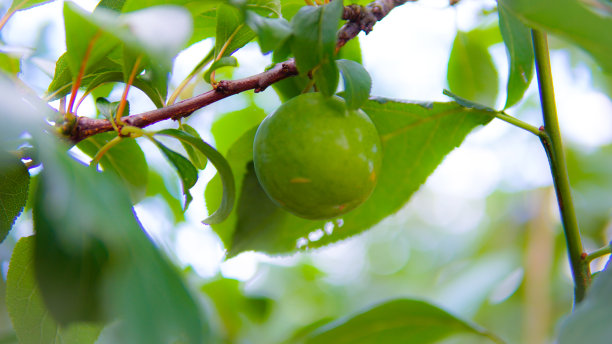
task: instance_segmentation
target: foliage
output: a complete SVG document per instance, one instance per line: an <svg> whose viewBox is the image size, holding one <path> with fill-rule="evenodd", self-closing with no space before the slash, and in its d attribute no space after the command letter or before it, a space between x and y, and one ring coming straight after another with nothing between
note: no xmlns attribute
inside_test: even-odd
<svg viewBox="0 0 612 344"><path fill-rule="evenodd" d="M554 292L555 310L545 318L556 320L569 312L568 287L560 276L566 251L560 235L553 234L547 215L550 204L526 205L543 192L536 189L513 193L495 192L487 198L488 216L478 235L453 233L462 209L448 194L432 196L424 185L437 168L476 129L499 119L535 135L548 156L577 289L589 289L586 298L559 322L556 334L550 324L541 331L563 343L608 341L611 278L609 264L590 279L589 263L611 252L605 233L610 217L610 146L597 147L588 152L569 146L567 163L559 140L551 80L546 80L548 53L545 32L583 50L593 59L586 63L604 81L612 70L612 6L606 1L499 0L496 7L480 14L474 27L457 31L448 56L446 101L415 101L371 94L377 85L363 64L358 31L369 31L405 1L329 1L267 0L158 1L102 0L91 13L72 2L61 3L66 47L60 56L46 57L44 40L37 43L32 54L14 55L8 44L0 50L0 238L4 243L0 255L12 251L6 275L4 307L0 307L0 341L30 343L432 343L444 340L467 342L539 341L515 331L518 307L550 310L548 306L516 300L550 292L531 280L541 275ZM349 111L361 109L375 126L382 145L382 166L372 195L353 210L328 220L308 220L291 214L269 198L255 172L254 142L257 129L277 98L284 101L314 91L325 97L342 96ZM266 277L246 284L220 275L203 281L190 269L181 272L176 266L181 253L160 239L142 208L155 199L172 213L172 226L179 228L194 214L221 240L227 259L253 251L270 256L294 256L290 267L265 262L259 268ZM349 248L357 242L364 247L368 272L334 284L319 267L324 247ZM509 114L528 112L534 105L530 88L536 70L544 118L541 129ZM248 60L242 54L255 44L272 65L242 79L233 77ZM56 66L43 92L28 82L29 70L42 55ZM26 17L31 7L59 5L48 1L14 1L0 22L3 33L16 11ZM182 52L200 50L183 81L176 81ZM473 310L463 311L443 297L449 293L464 293ZM485 301L496 283L506 295L500 306ZM209 133L195 121L208 111L215 114ZM495 49L504 45L509 70L501 71ZM566 169L570 175L575 198L563 182ZM305 145L310 155L317 156L325 147ZM599 250L584 254L580 239ZM449 198L440 210L430 199ZM583 236L568 224L580 220ZM428 216L409 216L417 206ZM164 224L163 210L152 220ZM402 44L401 33L388 44ZM504 93L499 90L500 80L507 80ZM584 272L585 279L576 279L578 270Z"/></svg>

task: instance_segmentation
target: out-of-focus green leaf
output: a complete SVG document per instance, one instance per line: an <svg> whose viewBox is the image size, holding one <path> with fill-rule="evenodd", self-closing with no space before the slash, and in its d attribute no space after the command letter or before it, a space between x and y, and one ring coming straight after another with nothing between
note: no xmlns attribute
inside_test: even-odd
<svg viewBox="0 0 612 344"><path fill-rule="evenodd" d="M472 101L492 107L495 107L498 91L498 75L491 56L488 51L491 42L488 38L489 33L485 30L474 30L470 32L465 32L459 31L456 36L451 52L448 65L447 78L450 89L455 94Z"/></svg>
<svg viewBox="0 0 612 344"><path fill-rule="evenodd" d="M189 190L194 186L198 178L198 171L189 160L180 154L170 149L157 140L153 140L154 142L168 160L174 167L181 178L183 189L183 193L186 199L184 208L187 209L193 198Z"/></svg>
<svg viewBox="0 0 612 344"><path fill-rule="evenodd" d="M5 239L12 227L14 222L22 211L26 203L28 196L28 191L30 176L26 167L20 159L0 149L0 243Z"/></svg>
<svg viewBox="0 0 612 344"><path fill-rule="evenodd" d="M342 0L334 0L328 4L316 7L308 6L302 7L299 11L292 19L291 24L293 31L293 37L291 43L291 49L295 57L298 70L303 74L322 64L331 62L334 54L337 37L336 33L343 9Z"/></svg>
<svg viewBox="0 0 612 344"><path fill-rule="evenodd" d="M612 335L612 328L609 323L610 310L612 307L612 295L610 291L612 288L612 271L608 262L606 269L599 274L590 288L586 297L562 323L559 333L558 339L560 344L586 343L601 344L608 343Z"/></svg>
<svg viewBox="0 0 612 344"><path fill-rule="evenodd" d="M289 22L283 18L266 18L258 15L252 12L247 12L247 23L251 29L257 33L259 41L259 45L262 53L268 53L284 43L290 36L292 32Z"/></svg>
<svg viewBox="0 0 612 344"><path fill-rule="evenodd" d="M112 10L117 12L121 12L122 9L125 4L126 0L101 0L98 4L94 10L94 11L98 9L107 9Z"/></svg>
<svg viewBox="0 0 612 344"><path fill-rule="evenodd" d="M210 82L211 73L218 69L224 67L234 67L238 66L238 62L236 58L232 56L225 56L214 62L210 67L204 74L204 79L206 82Z"/></svg>
<svg viewBox="0 0 612 344"><path fill-rule="evenodd" d="M354 109L358 108L368 99L372 84L371 77L362 65L356 62L349 60L338 60L337 63L343 78L345 90L343 96L346 100L349 109Z"/></svg>
<svg viewBox="0 0 612 344"><path fill-rule="evenodd" d="M48 3L55 1L53 0L27 0L23 1L17 0L12 1L12 2L11 6L8 11L10 12L28 9L33 7L42 5Z"/></svg>
<svg viewBox="0 0 612 344"><path fill-rule="evenodd" d="M293 252L299 248L313 248L320 247L362 232L398 210L407 203L411 196L425 181L447 154L460 145L467 134L477 126L488 123L493 117L490 111L464 107L454 102L424 104L401 102L385 99L368 100L362 107L376 125L383 144L383 163L377 186L369 199L356 209L333 221L313 221L302 219L274 206L264 193L253 174L249 174L248 167L253 158L252 151L255 129L251 130L234 143L227 156L236 177L236 183L239 195L235 213L224 223L213 227L223 241L231 257L243 251L255 250L276 254ZM208 197L218 195L219 186L213 179L207 188L207 204L213 200ZM311 232L325 233L316 240L307 240Z"/></svg>
<svg viewBox="0 0 612 344"><path fill-rule="evenodd" d="M163 176L150 167L149 172L146 196L150 197L158 195L161 196L172 212L174 218L174 222L177 223L185 220L184 213L180 199L180 195L177 188L176 194L170 191L164 180Z"/></svg>
<svg viewBox="0 0 612 344"><path fill-rule="evenodd" d="M506 103L504 108L508 108L514 105L521 100L531 81L533 75L534 61L534 55L530 29L521 22L511 13L507 11L505 7L501 6L498 8L499 18L499 26L505 44L509 62L509 77L507 87L507 96Z"/></svg>
<svg viewBox="0 0 612 344"><path fill-rule="evenodd" d="M354 316L330 323L310 333L303 339L302 344L338 344L342 343L361 344L394 343L416 343L420 344L435 343L445 338L455 334L467 333L488 338L495 342L502 342L499 339L482 329L456 317L449 313L435 306L423 301L403 299L387 302Z"/></svg>
<svg viewBox="0 0 612 344"><path fill-rule="evenodd" d="M35 279L34 268L34 251L35 237L25 237L20 239L13 250L7 277L6 298L7 308L20 343L51 343L80 344L94 343L102 329L101 325L93 323L76 323L66 327L61 327L53 318L48 315L48 311L44 303Z"/></svg>
<svg viewBox="0 0 612 344"><path fill-rule="evenodd" d="M125 184L130 194L133 203L138 203L145 195L148 179L148 165L144 153L138 144L135 139L123 138L121 142L109 149L100 160L100 164L104 170L116 174ZM117 136L115 132L108 132L95 135L81 142L76 146L91 157L94 157L101 147Z"/></svg>
<svg viewBox="0 0 612 344"><path fill-rule="evenodd" d="M204 342L202 315L180 278L178 273L155 247L140 227L136 219L127 193L112 175L99 173L74 161L61 149L54 149L41 145L44 168L35 197L33 216L36 233L35 238L34 268L39 287L45 303L56 320L62 323L81 321L89 318L120 319L125 326L124 341L130 343L170 343L179 340L183 342L197 344Z"/></svg>
<svg viewBox="0 0 612 344"><path fill-rule="evenodd" d="M195 150L192 146L181 141L183 147L187 153L191 161L197 169L202 170L206 167L208 159L203 153L198 150ZM182 130L195 137L201 139L200 134L192 127L186 124L182 124L181 127Z"/></svg>
<svg viewBox="0 0 612 344"><path fill-rule="evenodd" d="M348 60L354 61L362 65L362 55L361 50L360 43L358 38L355 38L348 41L340 50L338 54L338 58Z"/></svg>
<svg viewBox="0 0 612 344"><path fill-rule="evenodd" d="M260 108L253 106L251 106L244 109L224 114L213 122L211 129L211 132L214 138L217 150L222 154L226 155L231 145L246 132L250 130L261 122L266 117L266 113Z"/></svg>
<svg viewBox="0 0 612 344"><path fill-rule="evenodd" d="M0 69L12 75L16 75L20 72L21 68L20 63L20 57L4 52L0 52Z"/></svg>
<svg viewBox="0 0 612 344"><path fill-rule="evenodd" d="M569 0L500 0L497 4L531 27L546 31L578 45L590 53L605 71L612 72L612 35L608 34L612 31L612 15L606 14L593 10L592 2Z"/></svg>
<svg viewBox="0 0 612 344"><path fill-rule="evenodd" d="M215 167L222 181L223 189L223 193L219 207L208 217L202 221L205 224L215 224L220 223L226 219L231 213L234 206L235 196L235 185L232 170L224 157L216 150L201 139L181 131L173 129L167 129L156 133L160 135L169 136L191 145L205 155Z"/></svg>
<svg viewBox="0 0 612 344"><path fill-rule="evenodd" d="M217 21L215 43L215 55L217 59L224 56L229 56L236 50L242 47L247 43L254 39L256 35L246 24L240 10L232 6L223 4L218 7L217 12Z"/></svg>

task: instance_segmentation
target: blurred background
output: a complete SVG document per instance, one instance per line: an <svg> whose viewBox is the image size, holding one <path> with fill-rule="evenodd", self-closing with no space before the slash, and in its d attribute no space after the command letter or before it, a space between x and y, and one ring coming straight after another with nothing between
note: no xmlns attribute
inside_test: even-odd
<svg viewBox="0 0 612 344"><path fill-rule="evenodd" d="M192 193L197 196L183 218L178 204L180 186L173 170L149 142L140 141L152 169L151 178L163 181L170 193L148 197L136 206L137 215L155 242L183 270L194 291L200 294L221 343L287 343L299 328L345 316L392 298L403 297L427 300L463 318L472 320L512 343L552 343L557 322L571 310L573 287L547 159L536 136L497 120L473 132L460 148L450 154L404 208L363 234L320 249L277 258L250 252L226 260L223 245L215 233L199 222L205 216L203 190L216 171L209 164ZM551 56L557 103L584 245L587 252L605 245L611 237L612 185L612 76L603 75L589 56L575 47L550 36ZM448 101L441 91L448 87L446 76L449 54L457 31L497 24L496 1L464 0L452 7L444 0L423 0L396 8L368 35L359 35L364 65L373 78L373 96L422 101ZM15 14L1 33L4 49L23 54L21 79L42 96L53 76L55 61L65 50L61 0ZM272 88L258 94L248 92L220 101L193 114L186 122L196 128L207 142L215 143L210 131L217 120L246 109L257 114L270 113L281 103ZM255 42L236 53L240 67L219 71L217 79L243 77L262 72L271 62L270 56L262 56ZM188 48L175 61L171 87L176 87L215 43L207 39ZM507 112L538 127L542 124L536 82L532 84L525 99ZM5 276L12 247L18 238L32 233L31 216L25 213L0 249L2 271ZM508 63L503 42L489 47L499 74L498 109L504 106ZM154 105L134 88L129 97L132 114L151 109ZM182 99L210 88L201 78L181 94ZM92 98L79 107L79 115L96 114ZM113 342L112 327L104 331L99 342ZM92 11L97 1L74 1L84 8ZM110 94L113 101L119 100L123 85L118 85ZM451 338L448 343L474 343L474 338ZM593 272L603 268L604 259L593 261ZM2 1L5 12L11 1ZM0 323L10 327L5 316Z"/></svg>

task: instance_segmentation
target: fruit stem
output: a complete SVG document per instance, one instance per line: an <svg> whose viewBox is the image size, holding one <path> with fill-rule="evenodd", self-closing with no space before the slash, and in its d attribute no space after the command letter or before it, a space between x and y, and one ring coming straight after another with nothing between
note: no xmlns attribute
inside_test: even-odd
<svg viewBox="0 0 612 344"><path fill-rule="evenodd" d="M588 254L584 260L585 260L587 264L596 259L605 255L610 254L612 253L612 242L611 245L606 246L596 250Z"/></svg>
<svg viewBox="0 0 612 344"><path fill-rule="evenodd" d="M546 33L534 29L532 32L533 44L535 52L535 60L544 124L542 131L547 135L539 135L547 154L550 166L566 240L570 264L574 282L574 306L583 301L591 279L589 265L584 258L579 229L574 208L564 151L558 122L548 47Z"/></svg>
<svg viewBox="0 0 612 344"><path fill-rule="evenodd" d="M541 136L542 132L536 127L532 125L514 117L509 115L502 111L494 114L495 117L516 127L520 128L529 132L537 136Z"/></svg>

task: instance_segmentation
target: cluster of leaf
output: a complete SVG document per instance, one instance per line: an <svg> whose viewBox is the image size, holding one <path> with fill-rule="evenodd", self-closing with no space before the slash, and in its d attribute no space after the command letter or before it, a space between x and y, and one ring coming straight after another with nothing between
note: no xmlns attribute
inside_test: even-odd
<svg viewBox="0 0 612 344"><path fill-rule="evenodd" d="M533 76L533 55L529 25L563 35L588 50L609 71L610 36L595 29L610 26L610 16L602 18L569 0L554 4L539 0L536 7L528 1L499 1L499 25L458 33L453 46L448 69L449 88L457 95L454 102L419 103L369 97L371 81L358 56L339 59L345 52L336 53L337 31L341 23L343 2L338 0L312 7L295 0L202 1L102 1L92 14L70 3L63 4L67 51L57 62L47 99L75 98L77 88L95 96L98 112L111 121L130 112L118 113L119 103L107 99L109 91L100 86L122 82L141 89L158 109L169 104L168 81L174 58L185 46L214 36L216 44L189 76L200 75L213 85L218 68L238 65L233 53L257 37L262 53L272 52L274 62L294 57L300 75L273 85L283 101L312 88L328 96L336 94L342 73L345 99L351 108L361 107L375 123L383 143L383 165L378 184L368 202L335 221L312 221L298 218L273 204L262 190L252 168L254 133L263 116L246 117L246 110L226 115L212 126L217 150L202 140L197 131L182 122L179 128L145 134L178 172L185 201L181 213L192 200L191 190L209 159L218 173L206 187L205 201L212 214L206 219L222 240L230 256L252 250L273 254L291 253L304 248L316 248L361 233L402 208L448 154L476 127L488 123L496 114L497 72L487 48L503 40L509 56L509 76L505 109L520 102ZM19 90L14 79L2 77L0 86L3 108L10 116L0 117L0 134L3 146L0 157L0 234L4 239L29 198L36 235L20 239L14 250L7 278L7 306L20 342L46 342L60 338L64 342L93 343L104 325L115 319L121 320L119 332L127 342L167 343L177 341L202 344L210 337L209 322L180 274L150 241L131 207L150 194L168 194L164 187L153 190L153 177L138 141L113 132L93 136L76 147L93 158L114 140L118 142L100 158L103 172L84 166L65 152L69 148L50 135L44 119L53 117L41 103ZM296 334L293 341L311 343L410 341L433 342L451 334L465 332L497 339L485 331L424 302L401 299L381 304L352 318L316 324ZM33 147L43 167L34 184L22 160L7 151L21 151ZM561 14L579 15L582 23L593 22L582 31L541 10L554 7ZM610 284L606 274L583 309L602 309L596 298L607 300L601 289ZM170 148L160 137L177 139L182 145L185 155ZM4 70L15 72L13 60L7 59ZM223 312L224 305L215 300L216 311ZM36 1L22 3L23 8L40 3ZM207 293L214 296L212 283Z"/></svg>

